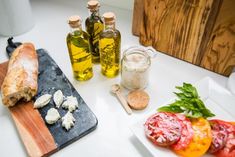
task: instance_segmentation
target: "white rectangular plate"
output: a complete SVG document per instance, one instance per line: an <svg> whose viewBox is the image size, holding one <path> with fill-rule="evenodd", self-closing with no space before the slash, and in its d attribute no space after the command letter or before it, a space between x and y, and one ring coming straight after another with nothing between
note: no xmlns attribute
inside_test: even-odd
<svg viewBox="0 0 235 157"><path fill-rule="evenodd" d="M207 108L209 108L216 116L212 118L214 119L219 119L227 121L235 121L235 96L230 93L229 91L222 87L210 78L207 77L201 80L196 84L195 85L201 98L205 104ZM132 124L131 129L134 134L139 140L149 151L153 156L172 157L176 157L176 154L175 154L171 151L169 149L163 148L156 146L146 138L144 131L144 127L143 125L148 117L149 117L154 113L157 111L155 110L148 114L142 119L133 125ZM204 157L210 157L211 155L206 154ZM167 104L171 101L168 101L168 103L163 104L163 106Z"/></svg>

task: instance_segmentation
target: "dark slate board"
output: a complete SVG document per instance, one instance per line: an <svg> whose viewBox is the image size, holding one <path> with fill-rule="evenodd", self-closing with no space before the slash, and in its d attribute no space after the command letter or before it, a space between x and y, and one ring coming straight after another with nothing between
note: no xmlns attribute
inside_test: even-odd
<svg viewBox="0 0 235 157"><path fill-rule="evenodd" d="M42 95L47 93L52 95L55 91L60 89L63 92L64 96L74 96L77 98L79 105L78 109L73 112L73 115L76 120L75 125L68 132L62 127L62 123L60 118L55 124L51 125L46 124L53 137L59 149L60 149L75 141L89 133L95 129L98 123L96 116L92 112L79 94L63 73L59 67L55 62L48 54L46 50L42 49L38 49L37 51L39 58L39 66L38 89L38 93L35 99ZM50 103L46 106L38 110L44 120L48 110L52 107L56 107L52 99L51 99ZM60 107L58 110L62 118L68 111Z"/></svg>

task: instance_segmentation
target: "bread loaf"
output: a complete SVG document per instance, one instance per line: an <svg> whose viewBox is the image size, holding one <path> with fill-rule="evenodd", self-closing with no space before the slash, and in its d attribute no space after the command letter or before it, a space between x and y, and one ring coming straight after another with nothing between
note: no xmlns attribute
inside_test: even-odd
<svg viewBox="0 0 235 157"><path fill-rule="evenodd" d="M29 101L32 97L36 95L37 91L38 67L38 58L33 44L29 43L25 43L21 45L13 52L8 65L8 70L5 78L1 87L1 92L3 104L7 106L14 106L18 101L22 99L25 101Z"/></svg>

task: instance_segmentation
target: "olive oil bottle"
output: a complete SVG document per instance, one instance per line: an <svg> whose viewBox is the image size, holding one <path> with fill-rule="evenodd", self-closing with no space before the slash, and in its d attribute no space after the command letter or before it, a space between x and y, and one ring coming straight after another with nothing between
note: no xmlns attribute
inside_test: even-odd
<svg viewBox="0 0 235 157"><path fill-rule="evenodd" d="M121 40L121 36L120 32L116 29L115 28L115 17L114 13L110 12L108 12L103 14L104 22L104 30L101 32L100 36L99 45L100 53L101 73L109 78L117 76L119 72L120 66L120 52Z"/></svg>
<svg viewBox="0 0 235 157"><path fill-rule="evenodd" d="M99 9L100 5L98 1L94 0L90 0L92 1L88 1L87 6L87 7L89 10L89 14L90 14L88 18L87 18L85 22L86 28L87 33L88 31L89 36L89 40L91 49L92 57L92 62L95 63L99 63L100 61L99 44L99 37L100 33L103 29L103 22L99 14Z"/></svg>
<svg viewBox="0 0 235 157"><path fill-rule="evenodd" d="M87 33L82 30L81 23L82 21L80 17L78 16L71 16L68 21L68 25L69 24L71 28L71 32L67 35L67 45L71 62L74 75L75 78L80 81L84 81L89 79L92 78L93 74L92 65L92 57L90 51L89 41L89 37Z"/></svg>

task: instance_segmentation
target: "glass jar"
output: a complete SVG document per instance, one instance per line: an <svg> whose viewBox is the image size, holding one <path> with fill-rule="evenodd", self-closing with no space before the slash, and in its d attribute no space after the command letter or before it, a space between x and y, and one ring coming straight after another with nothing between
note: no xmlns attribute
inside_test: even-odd
<svg viewBox="0 0 235 157"><path fill-rule="evenodd" d="M133 46L123 51L123 57L121 61L121 85L130 90L144 89L148 85L149 75L149 71L151 63L151 59L153 56L154 58L156 53L155 51L152 47L134 46Z"/></svg>

